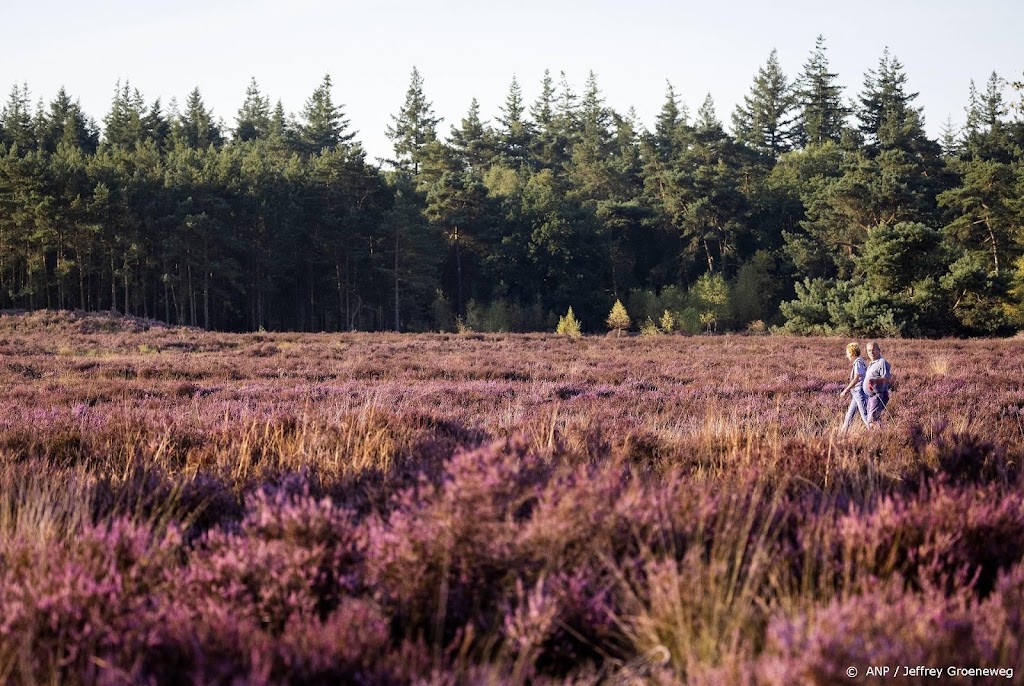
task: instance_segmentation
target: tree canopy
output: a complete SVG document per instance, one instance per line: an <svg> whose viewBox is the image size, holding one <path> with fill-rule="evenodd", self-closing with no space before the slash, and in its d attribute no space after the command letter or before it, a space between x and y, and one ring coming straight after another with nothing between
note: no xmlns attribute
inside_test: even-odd
<svg viewBox="0 0 1024 686"><path fill-rule="evenodd" d="M370 163L326 74L297 113L289 113L251 80L229 125L209 108L197 87L180 104L147 99L131 82L116 82L108 111L97 121L64 89L35 105L28 84L14 85L0 111L0 308L113 310L179 324L235 330L550 330L570 311L592 331L649 322L684 331L763 330L767 325L795 333L899 335L994 335L1024 328L1024 84L992 73L981 87L965 83L964 124L947 123L940 140L929 139L910 75L887 49L848 103L820 35L798 75L787 77L775 50L757 70L726 131L710 94L690 105L669 83L659 112L649 126L609 105L596 72L589 73L578 91L565 73L544 72L535 101L527 102L517 76L489 117L470 92L465 116L443 129L417 68L386 127L394 158Z"/></svg>

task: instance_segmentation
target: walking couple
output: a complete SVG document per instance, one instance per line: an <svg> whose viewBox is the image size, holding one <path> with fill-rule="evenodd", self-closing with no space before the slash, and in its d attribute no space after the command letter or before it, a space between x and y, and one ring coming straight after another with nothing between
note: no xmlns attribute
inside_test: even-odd
<svg viewBox="0 0 1024 686"><path fill-rule="evenodd" d="M882 356L877 342L871 340L865 347L871 364L866 363L860 355L860 345L853 341L846 346L846 356L853 364L850 374L849 384L839 393L840 398L849 391L851 399L842 427L843 431L848 430L855 416L859 413L866 426L870 428L878 425L882 413L888 404L892 378L890 364Z"/></svg>

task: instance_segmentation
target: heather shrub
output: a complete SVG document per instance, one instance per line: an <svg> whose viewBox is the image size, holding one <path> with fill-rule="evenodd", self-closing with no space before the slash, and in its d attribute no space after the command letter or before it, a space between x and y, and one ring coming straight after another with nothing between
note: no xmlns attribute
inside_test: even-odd
<svg viewBox="0 0 1024 686"><path fill-rule="evenodd" d="M614 602L611 583L607 575L595 574L591 569L562 571L539 575L530 587L520 579L516 580L514 592L506 602L502 632L506 647L522 674L532 677L542 674L558 674L564 676L581 665L599 663L610 648L619 643L613 613Z"/></svg>
<svg viewBox="0 0 1024 686"><path fill-rule="evenodd" d="M176 595L162 596L152 609L143 615L141 621L146 632L145 650L139 651L132 660L126 660L122 669L127 675L126 683L163 683L175 686L193 684L271 684L276 654L274 639L260 628L257 621L245 614L239 615L234 604L220 601L216 596L200 594L191 597Z"/></svg>
<svg viewBox="0 0 1024 686"><path fill-rule="evenodd" d="M555 569L578 569L600 565L603 561L602 556L614 555L614 545L626 542L623 535L630 531L628 516L622 516L622 509L627 509L630 503L621 500L628 490L625 470L613 468L591 468L582 466L572 471L567 470L554 477L538 490L530 518L524 521L519 529L516 543L534 562L535 572L545 566Z"/></svg>
<svg viewBox="0 0 1024 686"><path fill-rule="evenodd" d="M270 492L263 490L247 498L247 513L237 528L212 530L201 539L191 553L187 570L174 583L184 598L212 594L234 608L238 616L247 616L273 635L279 634L293 617L326 618L343 598L361 587L362 542L348 511L335 507L330 500L293 496L286 491Z"/></svg>
<svg viewBox="0 0 1024 686"><path fill-rule="evenodd" d="M273 668L273 683L306 684L369 683L408 683L412 677L429 671L430 659L422 644L408 643L394 650L391 644L389 620L374 603L361 599L345 598L329 616L322 620L308 617L293 617L284 629L276 646L277 659Z"/></svg>
<svg viewBox="0 0 1024 686"><path fill-rule="evenodd" d="M1008 483L1016 480L1020 466L992 442L971 434L948 430L948 422L937 423L927 432L919 425L913 425L910 429L910 441L916 457L920 462L925 475L943 475L954 483L986 483L993 482Z"/></svg>
<svg viewBox="0 0 1024 686"><path fill-rule="evenodd" d="M1024 564L1017 564L1005 573L1000 574L992 594L978 606L976 617L976 632L981 636L985 637L996 653L996 663L1002 666L1015 668L1015 674L1024 674Z"/></svg>
<svg viewBox="0 0 1024 686"><path fill-rule="evenodd" d="M516 547L516 523L530 515L549 468L521 442L499 442L485 448L461 452L451 458L440 485L424 481L398 494L396 505L386 518L370 517L366 562L368 582L408 636L420 632L450 641L455 628L473 619L485 627L493 622L492 611L506 589L512 586L519 563Z"/></svg>
<svg viewBox="0 0 1024 686"><path fill-rule="evenodd" d="M159 594L163 577L180 564L181 538L172 528L159 538L148 528L120 518L97 526L84 527L75 536L40 547L37 541L10 540L0 558L0 673L15 684L35 684L43 681L78 682L86 675L95 674L99 660L121 662L140 652L146 637L136 622L149 610L151 594Z"/></svg>
<svg viewBox="0 0 1024 686"><path fill-rule="evenodd" d="M116 478L108 474L96 479L93 486L92 509L94 521L101 521L112 518L125 518L145 523L159 532L171 524L178 527L187 541L215 526L240 519L241 507L235 494L223 481L206 473L200 473L191 478L170 476L157 466L137 466Z"/></svg>
<svg viewBox="0 0 1024 686"><path fill-rule="evenodd" d="M767 644L759 665L760 683L781 686L792 684L842 684L851 682L845 670L853 665L862 670L857 683L878 684L934 684L932 677L869 676L864 673L869 665L946 666L955 655L955 664L985 667L1000 667L998 650L978 628L976 609L961 596L948 597L940 590L930 587L918 592L906 590L900 580L870 583L862 593L833 601L825 607L810 614L787 618L779 617L772 621L766 632Z"/></svg>
<svg viewBox="0 0 1024 686"><path fill-rule="evenodd" d="M942 585L956 592L961 586L970 585L983 597L990 591L999 572L1021 561L1024 556L1024 495L1020 490L1007 491L995 486L965 488L939 484L926 487L915 495L885 497L873 507L858 507L838 519L839 545L837 561L846 577L858 574L868 574L882 578L897 577L917 587L931 584Z"/></svg>

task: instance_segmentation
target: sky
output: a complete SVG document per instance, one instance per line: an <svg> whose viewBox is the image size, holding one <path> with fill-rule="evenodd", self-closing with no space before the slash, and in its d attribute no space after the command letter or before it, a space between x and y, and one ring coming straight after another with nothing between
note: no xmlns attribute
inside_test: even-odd
<svg viewBox="0 0 1024 686"><path fill-rule="evenodd" d="M512 3L385 0L354 2L319 0L179 0L162 4L136 0L20 2L1 0L4 29L0 45L0 90L27 82L32 99L50 101L62 85L101 124L120 79L140 91L149 105L158 96L166 109L172 98L183 104L192 88L198 87L208 107L231 128L252 77L272 102L281 101L286 111L297 114L326 73L332 77L334 102L340 104L371 159L392 155L385 131L403 102L413 66L418 69L444 136L461 120L476 96L484 119L496 119L514 76L529 104L538 96L545 68L558 83L562 71L578 94L592 70L608 106L623 114L633 107L641 126L651 128L670 84L693 113L710 92L720 119L729 127L731 114L774 47L786 76L797 77L819 34L825 36L830 66L850 99L860 92L866 70L876 68L886 46L905 66L909 89L920 94L915 103L924 108L928 133L937 137L947 119L962 125L970 80L982 91L992 71L1012 81L1024 78L1024 45L1020 41L1024 4L1018 0L813 2L605 0L522 0ZM1006 99L1020 101L1020 95L1007 88Z"/></svg>

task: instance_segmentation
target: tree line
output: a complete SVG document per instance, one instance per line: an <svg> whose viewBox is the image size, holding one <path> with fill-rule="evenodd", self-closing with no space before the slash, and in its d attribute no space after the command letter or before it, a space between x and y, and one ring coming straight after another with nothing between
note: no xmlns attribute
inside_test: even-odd
<svg viewBox="0 0 1024 686"><path fill-rule="evenodd" d="M444 133L415 68L405 98L387 128L393 159L369 161L325 76L296 116L275 105L253 79L231 127L214 118L197 88L180 107L146 99L128 83L118 84L101 128L63 88L50 103L33 105L27 84L14 86L0 114L0 308L110 310L182 324L227 330L550 330L571 305L585 330L601 330L612 303L620 299L637 325L669 316L683 331L779 328L801 334L994 335L1024 327L1024 126L1020 83L1009 84L994 73L981 90L970 84L963 127L946 126L938 141L928 137L903 65L886 50L857 93L847 98L820 36L797 77L785 75L773 50L725 128L709 94L693 114L670 85L652 128L607 106L593 72L578 93L563 74L558 82L546 71L537 100L527 103L515 78L494 121L485 121L475 98L464 117Z"/></svg>

